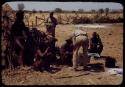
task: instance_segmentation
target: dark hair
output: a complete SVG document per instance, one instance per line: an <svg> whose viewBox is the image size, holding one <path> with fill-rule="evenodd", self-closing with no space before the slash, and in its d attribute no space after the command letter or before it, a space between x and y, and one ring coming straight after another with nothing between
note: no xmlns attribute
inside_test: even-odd
<svg viewBox="0 0 125 87"><path fill-rule="evenodd" d="M97 32L93 32L92 36L93 34L93 37L95 37L99 38L99 34L98 36Z"/></svg>
<svg viewBox="0 0 125 87"><path fill-rule="evenodd" d="M93 35L96 35L98 33L94 32L93 31Z"/></svg>
<svg viewBox="0 0 125 87"><path fill-rule="evenodd" d="M54 13L55 12L51 12L50 15L53 15Z"/></svg>

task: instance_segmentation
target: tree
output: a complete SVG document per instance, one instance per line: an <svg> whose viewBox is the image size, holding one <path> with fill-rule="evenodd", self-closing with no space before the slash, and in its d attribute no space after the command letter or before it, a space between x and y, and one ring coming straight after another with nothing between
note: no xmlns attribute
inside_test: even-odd
<svg viewBox="0 0 125 87"><path fill-rule="evenodd" d="M34 9L31 11L34 13L38 12Z"/></svg>
<svg viewBox="0 0 125 87"><path fill-rule="evenodd" d="M12 12L13 10L10 5L6 3L7 4L3 4L2 7L2 16L6 16L4 15L9 16Z"/></svg>
<svg viewBox="0 0 125 87"><path fill-rule="evenodd" d="M44 11L40 10L39 13L42 13Z"/></svg>
<svg viewBox="0 0 125 87"><path fill-rule="evenodd" d="M102 8L98 10L99 15L102 15L104 12L104 8L103 10Z"/></svg>
<svg viewBox="0 0 125 87"><path fill-rule="evenodd" d="M106 8L105 11L105 15L108 16L109 10L109 8Z"/></svg>
<svg viewBox="0 0 125 87"><path fill-rule="evenodd" d="M99 13L101 14L104 13L104 9L100 8L102 9L99 9Z"/></svg>
<svg viewBox="0 0 125 87"><path fill-rule="evenodd" d="M93 9L92 8L91 12L94 13L97 11Z"/></svg>
<svg viewBox="0 0 125 87"><path fill-rule="evenodd" d="M62 12L62 9L60 8L55 8L55 10L53 11L58 12Z"/></svg>
<svg viewBox="0 0 125 87"><path fill-rule="evenodd" d="M73 10L74 11L70 11L73 13L77 12Z"/></svg>
<svg viewBox="0 0 125 87"><path fill-rule="evenodd" d="M81 13L85 11L82 9L78 9L78 13L79 12Z"/></svg>

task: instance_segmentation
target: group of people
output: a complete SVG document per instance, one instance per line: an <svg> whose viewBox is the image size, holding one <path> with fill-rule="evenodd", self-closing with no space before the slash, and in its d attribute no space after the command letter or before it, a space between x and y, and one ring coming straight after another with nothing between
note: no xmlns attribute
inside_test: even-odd
<svg viewBox="0 0 125 87"><path fill-rule="evenodd" d="M85 31L81 30L77 29L79 30L75 29L77 30L74 30L73 34L65 40L64 44L62 44L61 49L60 47L61 51L62 56L60 56L65 58L61 58L63 62L69 65L72 65L73 67L73 69L77 71L77 69L78 65L82 65L85 70L87 69L87 65L90 61L90 56L89 58L88 53L95 53L99 55L101 55L101 53L103 49L103 45L101 39L97 33L95 32L93 32L92 36L89 40L87 33Z"/></svg>
<svg viewBox="0 0 125 87"><path fill-rule="evenodd" d="M89 52L101 54L101 53L103 49L103 45L99 36L95 31L92 36L92 37L89 42L87 33L81 30L75 30L73 34L69 38L64 41L64 44L61 45L61 47L56 47L55 44L57 40L55 37L55 30L57 23L57 19L53 16L54 12L51 12L49 17L47 18L46 25L46 32L39 31L37 28L33 28L30 30L27 26L26 28L24 21L23 23L24 16L24 12L21 10L19 10L16 14L16 19L13 25L11 26L10 31L8 34L8 45L6 45L6 50L4 51L6 55L5 57L9 64L7 65L14 67L18 66L22 66L26 65L31 66L36 70L41 70L39 71L46 70L51 70L51 65L58 64L65 64L73 67L74 70L77 70L78 65L83 65L85 69L86 67L86 66L89 62L89 60L87 52L89 51ZM79 50L81 46L83 50L82 56L83 58L80 59ZM6 23L3 28L5 28L2 30L7 30L8 26ZM61 56L60 57L58 60L57 55Z"/></svg>

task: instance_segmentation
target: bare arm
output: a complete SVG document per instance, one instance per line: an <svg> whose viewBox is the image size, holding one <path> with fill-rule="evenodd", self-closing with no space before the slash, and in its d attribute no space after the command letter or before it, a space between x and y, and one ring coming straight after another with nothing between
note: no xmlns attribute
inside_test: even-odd
<svg viewBox="0 0 125 87"><path fill-rule="evenodd" d="M24 49L24 47L23 46L17 38L16 40L16 44L17 42L18 46L20 46L23 51Z"/></svg>
<svg viewBox="0 0 125 87"><path fill-rule="evenodd" d="M49 49L49 47L42 53L39 48L37 51L38 55L42 56L46 55Z"/></svg>

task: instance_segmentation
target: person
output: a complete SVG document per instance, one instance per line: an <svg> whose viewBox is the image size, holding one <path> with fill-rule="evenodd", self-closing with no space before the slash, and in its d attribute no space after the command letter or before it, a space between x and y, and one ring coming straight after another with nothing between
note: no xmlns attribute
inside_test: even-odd
<svg viewBox="0 0 125 87"><path fill-rule="evenodd" d="M46 37L46 41L45 42L49 48L47 52L47 57L49 60L47 61L51 61L50 62L49 66L51 63L52 66L56 64L57 62L56 52L56 48L55 46L54 48L52 43L56 43L56 41L58 41L56 38L50 35L47 35Z"/></svg>
<svg viewBox="0 0 125 87"><path fill-rule="evenodd" d="M21 10L19 10L16 14L16 19L14 23L11 28L11 40L15 42L14 43L13 45L15 53L19 56L18 61L18 65L23 66L24 65L23 60L23 54L26 38L27 40L27 33L28 31L26 27L25 26L24 21L23 23L24 16L24 12Z"/></svg>
<svg viewBox="0 0 125 87"><path fill-rule="evenodd" d="M73 50L73 43L71 39L68 39L64 41L66 42L62 44L60 50L61 56L61 60L62 64L66 64L67 65L72 66L72 62Z"/></svg>
<svg viewBox="0 0 125 87"><path fill-rule="evenodd" d="M46 21L46 33L51 36L55 38L55 30L57 23L57 19L53 16L54 14L54 12L51 12L49 16ZM56 49L55 45L55 41L52 41L50 45L50 46L52 50L54 55L56 55L55 51Z"/></svg>
<svg viewBox="0 0 125 87"><path fill-rule="evenodd" d="M24 46L24 64L28 66L32 66L33 63L33 58L34 58L35 50L37 48L37 44L36 43L38 43L38 41L36 41L37 40L36 35L40 36L34 32L35 29L31 29L31 30L30 29L28 35L27 35L27 39L25 43L25 46ZM34 34L35 34L35 35ZM35 36L35 37L34 37Z"/></svg>
<svg viewBox="0 0 125 87"><path fill-rule="evenodd" d="M98 53L100 55L103 49L103 45L100 37L98 33L94 32L93 31L92 37L90 38L90 42L89 46L90 44L89 51L91 53Z"/></svg>
<svg viewBox="0 0 125 87"><path fill-rule="evenodd" d="M34 43L35 47L34 45L34 51L35 55L34 53L34 59L33 68L36 70L40 70L41 71L45 70L50 71L51 70L50 66L54 60L55 54L54 56L53 51L51 47L51 43L54 41L56 41L56 39L51 36L49 36L43 32L39 32L38 30L34 28L33 30L34 30L33 36L34 40L32 40L36 43Z"/></svg>
<svg viewBox="0 0 125 87"><path fill-rule="evenodd" d="M57 23L57 19L53 16L54 14L54 12L51 12L49 17L47 18L46 25L46 32L54 37L55 37L55 30Z"/></svg>
<svg viewBox="0 0 125 87"><path fill-rule="evenodd" d="M43 71L43 69L47 70L50 69L50 63L49 59L47 55L49 49L46 43L45 42L41 42L39 46L38 47L35 52L34 59L33 67L36 71L37 70Z"/></svg>
<svg viewBox="0 0 125 87"><path fill-rule="evenodd" d="M75 29L77 30L74 30L73 34L68 38L71 39L73 43L73 57L72 62L73 66L73 70L75 71L79 70L77 69L78 67L78 65L82 65L84 69L88 68L86 67L87 65L90 61L90 60L87 53L88 51L89 41L88 36L86 32L79 29ZM81 51L79 51L82 46L82 56L83 56L81 60L79 57L79 52Z"/></svg>

